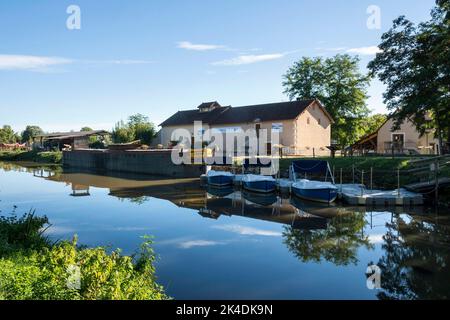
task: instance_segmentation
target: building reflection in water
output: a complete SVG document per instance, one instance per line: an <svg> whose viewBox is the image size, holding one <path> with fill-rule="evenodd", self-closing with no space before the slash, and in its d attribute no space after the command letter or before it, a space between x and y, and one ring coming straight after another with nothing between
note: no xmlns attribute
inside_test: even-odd
<svg viewBox="0 0 450 320"><path fill-rule="evenodd" d="M88 186L76 184L72 183L72 191L71 196L76 197L81 197L90 196L89 189L90 191L90 187Z"/></svg>

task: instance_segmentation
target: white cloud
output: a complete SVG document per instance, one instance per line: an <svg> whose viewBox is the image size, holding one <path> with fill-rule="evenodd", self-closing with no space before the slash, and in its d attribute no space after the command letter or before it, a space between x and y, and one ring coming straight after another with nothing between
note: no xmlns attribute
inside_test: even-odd
<svg viewBox="0 0 450 320"><path fill-rule="evenodd" d="M33 55L4 55L0 54L0 70L15 70L36 71L43 72L51 70L51 67L76 63L97 64L126 65L137 65L154 63L154 61L148 60L121 59L111 60L77 60L59 57L31 56Z"/></svg>
<svg viewBox="0 0 450 320"><path fill-rule="evenodd" d="M213 62L212 65L219 66L229 66L246 65L261 62L275 60L283 58L287 54L281 53L277 53L273 54L251 55L241 55L237 57L234 58L221 61Z"/></svg>
<svg viewBox="0 0 450 320"><path fill-rule="evenodd" d="M58 226L51 225L45 232L45 234L52 235L60 235L71 234L75 234L76 232L76 230L72 228L68 227Z"/></svg>
<svg viewBox="0 0 450 320"><path fill-rule="evenodd" d="M193 240L191 241L187 241L179 243L179 247L185 249L189 249L195 247L203 247L219 245L224 244L221 242L205 240Z"/></svg>
<svg viewBox="0 0 450 320"><path fill-rule="evenodd" d="M376 46L369 46L367 47L352 48L345 51L348 53L352 53L362 55L374 55L383 51Z"/></svg>
<svg viewBox="0 0 450 320"><path fill-rule="evenodd" d="M226 49L226 46L221 45L205 44L194 44L188 41L181 41L183 42L178 42L177 47L183 49L197 51L205 51L222 49Z"/></svg>
<svg viewBox="0 0 450 320"><path fill-rule="evenodd" d="M251 235L264 236L277 237L283 235L279 232L273 231L260 229L249 227L238 225L223 225L221 226L214 226L213 228L231 232L240 234L241 235Z"/></svg>
<svg viewBox="0 0 450 320"><path fill-rule="evenodd" d="M339 51L343 51L347 49L346 47L334 47L328 48L319 47L315 48L315 50L320 51L332 51L334 52Z"/></svg>
<svg viewBox="0 0 450 320"><path fill-rule="evenodd" d="M368 236L369 241L373 244L383 243L384 242L384 238L383 240L384 235L382 234L373 234Z"/></svg>
<svg viewBox="0 0 450 320"><path fill-rule="evenodd" d="M44 70L50 67L60 65L68 64L72 63L72 60L64 58L58 57L31 56L29 55L0 55L0 70L26 70L37 71Z"/></svg>

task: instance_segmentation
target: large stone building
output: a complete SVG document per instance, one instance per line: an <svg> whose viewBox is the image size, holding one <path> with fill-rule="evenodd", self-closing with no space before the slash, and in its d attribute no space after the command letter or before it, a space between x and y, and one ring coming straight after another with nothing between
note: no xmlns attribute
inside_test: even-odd
<svg viewBox="0 0 450 320"><path fill-rule="evenodd" d="M304 100L238 107L222 106L217 102L203 103L194 110L179 111L159 125L162 127L157 141L165 147L171 147L174 143L172 134L174 130L182 128L188 130L194 138L194 121L201 121L203 125L202 131L213 129L223 132L236 132L243 130L254 129L258 135L261 130L266 129L268 133L268 150L272 144L270 140L271 132L275 130L279 133L279 143L284 154L308 156L317 155L329 155L328 145L330 146L332 118L321 103L317 100Z"/></svg>

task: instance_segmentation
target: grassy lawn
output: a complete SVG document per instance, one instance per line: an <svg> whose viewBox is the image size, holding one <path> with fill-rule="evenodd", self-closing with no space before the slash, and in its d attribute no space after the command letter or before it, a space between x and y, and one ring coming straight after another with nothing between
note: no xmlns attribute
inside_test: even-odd
<svg viewBox="0 0 450 320"><path fill-rule="evenodd" d="M396 158L384 157L341 157L333 158L328 157L324 158L315 158L321 160L325 160L329 162L332 170L335 166L336 173L342 168L347 170L354 165L357 169L369 171L371 167L375 170L389 170L404 169L408 167L409 162L413 158L403 157ZM299 160L290 158L291 159L282 159L280 162L280 169L283 171L287 170L293 160Z"/></svg>
<svg viewBox="0 0 450 320"><path fill-rule="evenodd" d="M49 164L62 164L62 152L47 152L25 151L0 151L0 161L22 161L42 163Z"/></svg>

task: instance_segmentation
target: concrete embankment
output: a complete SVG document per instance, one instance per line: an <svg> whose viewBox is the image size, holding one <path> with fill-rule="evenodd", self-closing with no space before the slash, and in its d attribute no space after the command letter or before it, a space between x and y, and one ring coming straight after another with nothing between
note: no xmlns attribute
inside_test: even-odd
<svg viewBox="0 0 450 320"><path fill-rule="evenodd" d="M123 151L101 150L76 150L72 151L63 151L63 166L73 168L80 168L92 170L97 170L123 172L136 173L169 177L186 178L197 178L206 171L203 165L175 165L171 159L171 150L137 150Z"/></svg>

